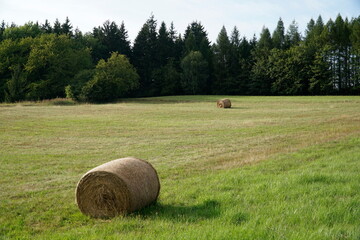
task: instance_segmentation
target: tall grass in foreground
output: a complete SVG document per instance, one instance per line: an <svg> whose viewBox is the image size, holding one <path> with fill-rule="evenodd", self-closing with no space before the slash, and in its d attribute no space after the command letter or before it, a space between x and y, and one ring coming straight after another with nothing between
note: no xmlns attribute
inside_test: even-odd
<svg viewBox="0 0 360 240"><path fill-rule="evenodd" d="M36 104L31 106L15 105L0 105L0 187L0 239L360 239L360 118L359 97L231 97L233 109L216 109L217 96L188 96L128 100L117 104L95 105L47 106ZM133 156L146 159L152 163L159 173L162 186L158 203L132 215L106 220L91 219L81 214L74 202L75 184L87 170L104 162L126 156Z"/></svg>

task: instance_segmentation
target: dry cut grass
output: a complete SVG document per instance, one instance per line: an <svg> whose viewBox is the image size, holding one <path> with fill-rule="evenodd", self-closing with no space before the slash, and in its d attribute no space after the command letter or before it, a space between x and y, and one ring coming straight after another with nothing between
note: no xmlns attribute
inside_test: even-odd
<svg viewBox="0 0 360 240"><path fill-rule="evenodd" d="M336 218L326 215L335 199L342 198L348 194L352 196L335 214L339 214L352 206L357 206L357 196L354 191L357 181L355 170L348 179L351 184L341 182L343 177L344 156L348 156L350 166L356 166L357 141L360 135L360 97L353 96L315 97L251 97L207 96L177 96L169 97L124 100L115 104L92 105L88 104L72 105L57 105L38 103L25 103L0 105L0 187L0 238L46 239L57 234L57 239L71 238L78 239L117 239L122 237L147 239L156 236L181 238L185 233L194 238L205 238L204 232L215 234L219 237L244 232L244 239L251 239L251 229L263 229L257 233L268 237L270 229L279 228L272 236L278 239L282 234L294 238L305 239L318 231L327 231L332 238L315 238L320 239L336 239L331 226L317 225L316 219L331 224L336 224ZM131 156L147 160L157 169L162 184L159 205L145 214L149 219L138 216L106 222L91 220L82 215L75 204L74 195L76 184L84 173L94 167L111 160ZM320 147L329 144L340 151L347 149L347 139L354 139L347 152L335 157L336 167L326 166L329 149ZM321 196L316 195L319 181L334 184L332 195ZM342 226L353 226L345 219L357 219L356 212L343 215L337 233L341 234ZM232 101L232 109L220 109L216 107L216 100L227 97ZM314 168L301 166L303 157L320 160ZM323 211L313 216L307 215L308 210L313 204L310 200L315 202ZM299 211L306 215L306 221L299 220L293 210L300 204L306 204ZM312 233L303 232L294 227L300 225L307 229L307 222L314 220ZM293 162L285 157L301 152L295 160L300 166L291 170ZM272 216L284 225L274 225L266 219ZM264 168L271 169L264 175L264 169L258 166L270 160ZM317 168L324 172L318 176L311 170ZM299 198L308 194L312 196L309 201ZM292 206L288 205L289 197L294 201ZM291 181L283 181L291 173ZM313 149L307 154L301 153L307 149ZM281 159L276 164L270 159ZM303 167L303 176L297 171ZM290 221L282 211L291 216ZM282 205L274 204L283 199ZM345 192L339 197L339 189ZM154 230L147 236L148 229ZM267 199L274 199L272 205ZM287 173L282 169L291 169Z"/></svg>

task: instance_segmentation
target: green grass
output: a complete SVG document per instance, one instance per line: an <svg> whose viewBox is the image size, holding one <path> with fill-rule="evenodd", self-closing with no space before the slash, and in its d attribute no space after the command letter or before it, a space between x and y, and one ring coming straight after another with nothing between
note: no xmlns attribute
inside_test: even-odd
<svg viewBox="0 0 360 240"><path fill-rule="evenodd" d="M0 239L360 239L360 97L352 96L314 97L231 97L233 109L216 109L216 100L224 96L176 96L168 97L136 99L127 99L115 104L92 105L88 104L73 105L38 103L0 104ZM157 204L127 216L106 220L92 219L81 214L75 203L75 190L77 182L86 171L105 162L127 156L133 156L145 159L152 163L159 173L161 184L160 198Z"/></svg>

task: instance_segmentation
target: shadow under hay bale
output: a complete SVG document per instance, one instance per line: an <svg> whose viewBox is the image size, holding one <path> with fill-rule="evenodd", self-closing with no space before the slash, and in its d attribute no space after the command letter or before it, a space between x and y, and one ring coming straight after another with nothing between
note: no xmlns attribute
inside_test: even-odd
<svg viewBox="0 0 360 240"><path fill-rule="evenodd" d="M196 222L207 219L216 218L220 216L220 202L213 200L205 200L202 204L194 205L173 205L157 203L150 206L142 209L134 214L143 217L141 218L148 219L157 218L169 220L176 222Z"/></svg>
<svg viewBox="0 0 360 240"><path fill-rule="evenodd" d="M217 103L217 107L220 108L231 108L231 101L228 99L220 99L222 100L218 100Z"/></svg>
<svg viewBox="0 0 360 240"><path fill-rule="evenodd" d="M76 201L81 211L86 215L97 218L110 218L119 215L124 215L128 213L136 211L156 201L158 197L160 189L160 182L156 171L151 164L143 160L130 157L114 160L99 166L87 172L80 180L76 189Z"/></svg>

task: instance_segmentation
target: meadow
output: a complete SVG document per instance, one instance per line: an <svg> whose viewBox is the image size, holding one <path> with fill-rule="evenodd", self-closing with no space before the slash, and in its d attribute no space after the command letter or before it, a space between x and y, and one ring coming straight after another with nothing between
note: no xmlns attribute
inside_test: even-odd
<svg viewBox="0 0 360 240"><path fill-rule="evenodd" d="M307 239L360 239L360 96L275 97L252 97L234 96L230 97L233 107L229 109L216 109L216 100L225 96L174 96L136 99L127 99L111 104L62 104L54 101L35 103L0 104L0 239ZM83 174L94 167L111 160L131 156L147 160L155 167L160 177L161 189L157 203L135 213L110 219L93 219L82 214L75 203L75 187Z"/></svg>

